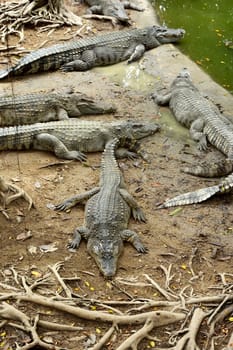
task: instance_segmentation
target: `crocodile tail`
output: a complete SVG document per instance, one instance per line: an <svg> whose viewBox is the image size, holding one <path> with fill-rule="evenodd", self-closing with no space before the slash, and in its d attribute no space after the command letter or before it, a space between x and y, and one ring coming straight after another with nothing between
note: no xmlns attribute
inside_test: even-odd
<svg viewBox="0 0 233 350"><path fill-rule="evenodd" d="M231 191L231 190L233 187L233 173L229 175L229 176L222 180L220 184L219 185L219 189L221 193L225 193Z"/></svg>
<svg viewBox="0 0 233 350"><path fill-rule="evenodd" d="M105 147L105 151L103 152L111 151L115 152L115 149L119 142L119 139L118 138L114 138L112 139L106 143Z"/></svg>
<svg viewBox="0 0 233 350"><path fill-rule="evenodd" d="M198 176L205 177L217 177L224 176L232 172L233 170L233 160L229 159L225 159L213 163L211 164L203 164L191 167L186 167L181 170L182 172Z"/></svg>
<svg viewBox="0 0 233 350"><path fill-rule="evenodd" d="M6 70L1 70L0 73L0 79L3 79L7 77L7 75L8 77L11 71L10 69L4 69Z"/></svg>
<svg viewBox="0 0 233 350"><path fill-rule="evenodd" d="M157 208L159 209L173 207L173 206L186 205L198 203L202 202L213 196L215 194L220 192L219 185L215 185L215 186L205 188L197 190L198 191L189 192L180 195L166 201L161 205Z"/></svg>

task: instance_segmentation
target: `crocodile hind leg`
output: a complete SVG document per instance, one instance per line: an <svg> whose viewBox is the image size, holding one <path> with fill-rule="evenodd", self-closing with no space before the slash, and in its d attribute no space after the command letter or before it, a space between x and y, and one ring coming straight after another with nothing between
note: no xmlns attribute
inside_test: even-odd
<svg viewBox="0 0 233 350"><path fill-rule="evenodd" d="M206 136L203 132L204 126L204 121L202 118L198 118L191 124L190 129L190 134L193 140L198 141L198 149L201 150L207 150L207 140Z"/></svg>
<svg viewBox="0 0 233 350"><path fill-rule="evenodd" d="M146 222L146 219L144 214L142 210L139 206L134 198L130 195L126 189L122 188L120 188L119 191L121 195L126 202L128 204L132 211L132 215L135 220L142 222Z"/></svg>
<svg viewBox="0 0 233 350"><path fill-rule="evenodd" d="M67 199L54 207L54 210L61 211L63 211L71 208L77 205L77 204L81 204L88 199L94 195L98 192L100 188L98 187L96 187L91 190L87 191L82 194L79 194Z"/></svg>
<svg viewBox="0 0 233 350"><path fill-rule="evenodd" d="M61 70L65 72L74 71L85 71L93 67L94 67L96 60L96 55L94 51L95 50L85 50L80 57L80 58L65 64L61 66Z"/></svg>
<svg viewBox="0 0 233 350"><path fill-rule="evenodd" d="M39 150L50 151L54 152L57 157L60 158L71 160L75 160L84 161L86 160L86 155L81 152L75 150L73 151L68 150L64 143L59 140L58 138L53 135L45 133L42 133L35 136L33 142L33 148Z"/></svg>
<svg viewBox="0 0 233 350"><path fill-rule="evenodd" d="M137 251L141 253L146 253L148 250L143 244L140 239L136 232L132 231L133 230L126 229L121 232L121 238L126 241L130 242Z"/></svg>

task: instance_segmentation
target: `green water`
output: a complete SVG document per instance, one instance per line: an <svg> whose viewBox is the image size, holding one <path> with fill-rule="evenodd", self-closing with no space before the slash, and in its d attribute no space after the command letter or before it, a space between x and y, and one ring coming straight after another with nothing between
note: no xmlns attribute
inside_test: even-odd
<svg viewBox="0 0 233 350"><path fill-rule="evenodd" d="M171 27L180 27L186 29L186 35L179 47L181 51L187 55L200 66L217 82L233 94L233 48L226 47L224 40L233 40L233 4L232 0L159 0L152 0L161 24L165 24Z"/></svg>

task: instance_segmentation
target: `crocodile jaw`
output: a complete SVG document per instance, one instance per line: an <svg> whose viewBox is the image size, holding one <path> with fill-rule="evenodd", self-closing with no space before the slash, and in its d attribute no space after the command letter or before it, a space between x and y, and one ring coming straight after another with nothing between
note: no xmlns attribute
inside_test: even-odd
<svg viewBox="0 0 233 350"><path fill-rule="evenodd" d="M123 249L123 243L121 239L122 238L118 239L106 240L104 236L101 240L95 236L89 239L87 245L87 249L90 255L92 256L104 277L109 278L113 277L116 273L117 269L118 256L119 257Z"/></svg>
<svg viewBox="0 0 233 350"><path fill-rule="evenodd" d="M176 42L183 38L185 34L185 30L183 29L175 29L163 27L161 27L161 31L160 29L158 34L157 32L157 39L158 39L160 43L167 43Z"/></svg>

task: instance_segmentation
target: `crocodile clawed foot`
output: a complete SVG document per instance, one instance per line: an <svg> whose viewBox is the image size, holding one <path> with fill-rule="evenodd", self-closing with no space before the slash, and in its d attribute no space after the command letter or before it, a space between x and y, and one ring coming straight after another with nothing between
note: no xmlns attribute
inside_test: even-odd
<svg viewBox="0 0 233 350"><path fill-rule="evenodd" d="M142 222L146 222L146 218L141 208L133 208L132 211L133 218L137 221Z"/></svg>
<svg viewBox="0 0 233 350"><path fill-rule="evenodd" d="M63 72L70 72L74 70L72 65L66 64L64 64L64 65L60 67L60 70Z"/></svg>
<svg viewBox="0 0 233 350"><path fill-rule="evenodd" d="M75 241L72 241L67 244L67 249L72 252L76 252L76 251L78 247Z"/></svg>
<svg viewBox="0 0 233 350"><path fill-rule="evenodd" d="M143 243L138 243L135 247L138 252L141 253L145 254L148 253L149 249L142 244Z"/></svg>
<svg viewBox="0 0 233 350"><path fill-rule="evenodd" d="M131 160L134 160L140 157L139 156L137 153L129 151L126 152L126 157Z"/></svg>
<svg viewBox="0 0 233 350"><path fill-rule="evenodd" d="M70 155L72 159L79 160L77 161L85 162L87 160L87 156L83 153L78 151L71 151Z"/></svg>
<svg viewBox="0 0 233 350"><path fill-rule="evenodd" d="M63 202L57 205L55 205L53 209L56 211L64 211L68 209L69 209L69 207L66 202Z"/></svg>

